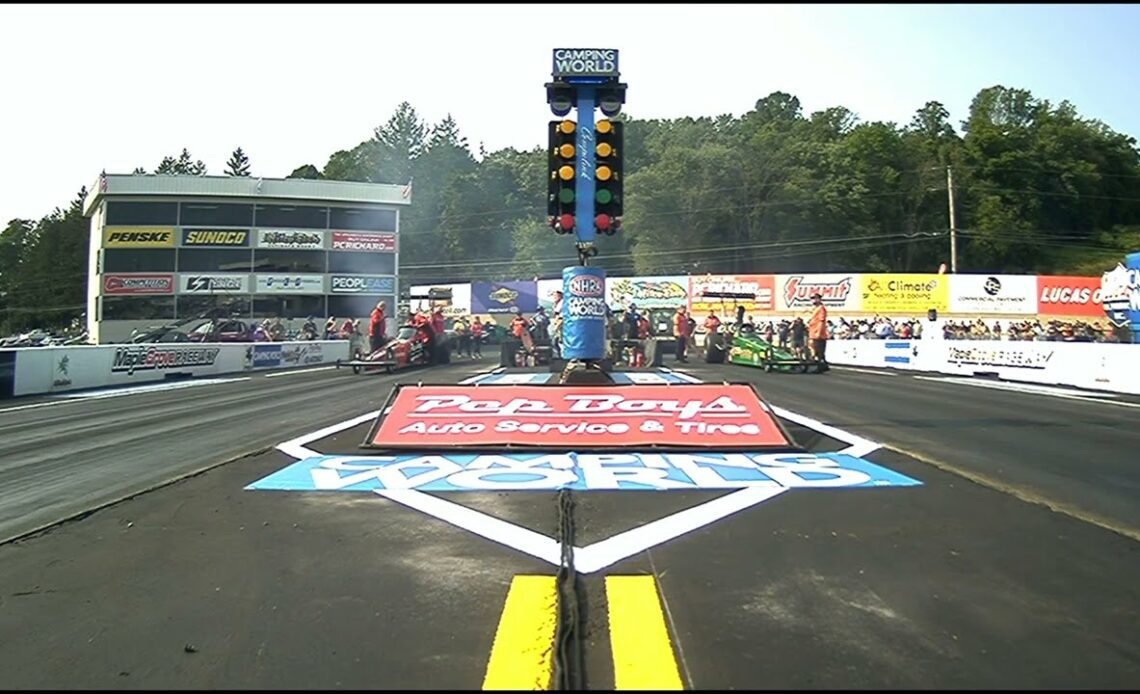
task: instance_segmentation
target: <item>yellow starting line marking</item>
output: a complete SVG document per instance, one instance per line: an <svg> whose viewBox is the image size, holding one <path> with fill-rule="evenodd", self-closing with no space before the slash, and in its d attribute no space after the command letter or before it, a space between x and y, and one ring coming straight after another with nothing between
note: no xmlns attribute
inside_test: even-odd
<svg viewBox="0 0 1140 694"><path fill-rule="evenodd" d="M482 689L487 690L546 690L550 688L552 676L552 660L557 617L557 594L554 576L518 575L513 578L495 637Z"/></svg>
<svg viewBox="0 0 1140 694"><path fill-rule="evenodd" d="M654 576L608 576L605 580L608 608L610 636L615 676L615 690L681 690L683 687L661 606Z"/></svg>

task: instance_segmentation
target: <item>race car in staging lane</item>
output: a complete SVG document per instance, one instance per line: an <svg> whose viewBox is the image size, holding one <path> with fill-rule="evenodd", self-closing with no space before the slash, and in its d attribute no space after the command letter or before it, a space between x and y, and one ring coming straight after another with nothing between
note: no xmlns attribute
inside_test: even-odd
<svg viewBox="0 0 1140 694"><path fill-rule="evenodd" d="M775 371L805 373L814 368L815 373L822 373L824 369L820 361L810 357L799 357L792 352L771 344L754 333L740 333L726 336L718 348L722 350L728 345L728 361L732 363L762 368L768 372ZM720 363L725 359L722 351Z"/></svg>
<svg viewBox="0 0 1140 694"><path fill-rule="evenodd" d="M450 343L446 338L433 340L430 328L426 325L417 326L405 325L399 328L396 335L371 353L363 354L358 348L350 361L337 360L336 365L338 369L342 367L351 367L354 374L381 369L388 373L408 367L450 363Z"/></svg>

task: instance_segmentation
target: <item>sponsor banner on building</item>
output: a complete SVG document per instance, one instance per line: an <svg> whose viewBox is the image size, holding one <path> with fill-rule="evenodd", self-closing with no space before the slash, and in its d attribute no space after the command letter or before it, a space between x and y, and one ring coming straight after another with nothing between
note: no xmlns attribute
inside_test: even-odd
<svg viewBox="0 0 1140 694"><path fill-rule="evenodd" d="M257 274L255 278L254 291L261 294L324 294L324 276L317 274Z"/></svg>
<svg viewBox="0 0 1140 694"><path fill-rule="evenodd" d="M258 247L265 248L288 249L319 250L325 248L325 232L320 230L273 230L259 229L257 233L257 241Z"/></svg>
<svg viewBox="0 0 1140 694"><path fill-rule="evenodd" d="M569 490L678 491L778 487L791 489L919 486L923 483L865 460L843 453L794 453L778 454L758 452L722 453L708 451L676 453L540 453L456 454L443 451L433 454L380 456L320 456L304 459L249 485L246 489L263 490L373 492L379 490L414 490L447 492L496 490L501 491Z"/></svg>
<svg viewBox="0 0 1140 694"><path fill-rule="evenodd" d="M754 390L746 384L699 385L631 385L618 389L583 386L442 386L400 387L388 413L383 415L370 440L373 446L388 448L438 448L442 446L519 446L558 447L570 450L635 446L666 446L695 448L737 448L786 446L790 443Z"/></svg>
<svg viewBox="0 0 1140 694"><path fill-rule="evenodd" d="M379 233L332 231L331 235L332 239L331 249L342 251L373 252L381 252L394 253L397 249L397 236L393 233Z"/></svg>
<svg viewBox="0 0 1140 694"><path fill-rule="evenodd" d="M627 308L632 302L639 310L661 308L675 308L679 306L688 306L689 277L682 276L665 276L610 278L606 281L607 303L612 307Z"/></svg>
<svg viewBox="0 0 1140 694"><path fill-rule="evenodd" d="M948 276L949 288L949 312L971 314L1008 314L1031 315L1037 313L1037 301L1036 296L1037 280L1035 276L997 275L966 275L956 274Z"/></svg>
<svg viewBox="0 0 1140 694"><path fill-rule="evenodd" d="M860 278L860 297L863 311L881 314L914 315L925 314L930 308L946 313L949 302L949 289L946 275L930 274L862 274Z"/></svg>
<svg viewBox="0 0 1140 694"><path fill-rule="evenodd" d="M812 306L811 295L819 293L824 304L832 311L850 312L860 311L862 307L859 290L859 275L855 273L831 274L810 274L776 275L776 310L781 311L808 311Z"/></svg>
<svg viewBox="0 0 1140 694"><path fill-rule="evenodd" d="M330 292L335 293L349 293L375 295L383 294L388 295L395 293L396 278L392 276L335 275L334 275L330 279Z"/></svg>
<svg viewBox="0 0 1140 694"><path fill-rule="evenodd" d="M250 245L250 230L245 230L183 229L180 245L196 247L246 247Z"/></svg>
<svg viewBox="0 0 1140 694"><path fill-rule="evenodd" d="M249 293L249 274L202 274L184 273L179 275L179 293L188 294L245 293Z"/></svg>
<svg viewBox="0 0 1140 694"><path fill-rule="evenodd" d="M410 304L410 310L433 312L435 308L441 308L444 316L450 318L471 314L471 285L467 283L456 284L418 285L411 287L410 292L412 296L426 297L430 295L436 295L436 299L411 299ZM451 298L446 298L449 291Z"/></svg>
<svg viewBox="0 0 1140 694"><path fill-rule="evenodd" d="M174 229L170 227L119 227L109 226L104 228L103 245L108 248L165 248L174 246Z"/></svg>
<svg viewBox="0 0 1140 694"><path fill-rule="evenodd" d="M214 347L178 347L162 345L133 345L115 348L111 369L111 373L124 373L131 375L137 372L208 366L213 366L221 349Z"/></svg>
<svg viewBox="0 0 1140 694"><path fill-rule="evenodd" d="M165 295L174 293L174 274L105 274L103 278L103 294L111 296L120 295Z"/></svg>
<svg viewBox="0 0 1140 694"><path fill-rule="evenodd" d="M696 314L707 313L711 311L723 316L732 315L738 306L743 306L747 313L772 311L775 307L774 297L775 275L705 275L689 277L689 312ZM754 299L745 298L733 299L711 298L703 297L704 292L719 293L752 294Z"/></svg>
<svg viewBox="0 0 1140 694"><path fill-rule="evenodd" d="M281 366L283 345L279 344L258 344L253 346L252 365L254 369L263 368L272 368Z"/></svg>
<svg viewBox="0 0 1140 694"><path fill-rule="evenodd" d="M537 288L538 306L544 308L548 315L552 315L555 308L555 302L559 295L563 290L563 280L560 278L539 280L536 284ZM609 289L609 285L607 280L607 292Z"/></svg>
<svg viewBox="0 0 1140 694"><path fill-rule="evenodd" d="M536 311L538 306L537 295L537 281L513 281L511 282L473 282L471 288L472 312L478 315L512 313L519 307L526 315Z"/></svg>
<svg viewBox="0 0 1140 694"><path fill-rule="evenodd" d="M1101 294L1101 277L1066 276L1043 276L1037 276L1037 314L1051 316L1071 316L1097 318L1105 318Z"/></svg>

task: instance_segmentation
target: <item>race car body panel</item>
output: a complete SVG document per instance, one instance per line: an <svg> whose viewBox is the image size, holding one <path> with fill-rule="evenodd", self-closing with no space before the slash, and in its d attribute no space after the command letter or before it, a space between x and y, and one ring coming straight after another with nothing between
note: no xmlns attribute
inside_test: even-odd
<svg viewBox="0 0 1140 694"><path fill-rule="evenodd" d="M731 363L762 368L766 370L793 371L804 373L813 365L819 372L821 365L817 360L799 358L789 351L780 348L754 335L735 335L732 340L732 344L727 359Z"/></svg>

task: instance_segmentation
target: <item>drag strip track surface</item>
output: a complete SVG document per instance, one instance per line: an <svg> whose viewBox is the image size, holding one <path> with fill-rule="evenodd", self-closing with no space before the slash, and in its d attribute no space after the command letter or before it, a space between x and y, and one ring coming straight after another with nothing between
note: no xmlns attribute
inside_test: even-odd
<svg viewBox="0 0 1140 694"><path fill-rule="evenodd" d="M747 366L695 364L688 371L706 380L753 381L767 398L785 408L831 423L997 488L1073 514L1140 539L1140 403L1127 396L979 380L890 372L851 371L836 367L824 375L766 373Z"/></svg>
<svg viewBox="0 0 1140 694"><path fill-rule="evenodd" d="M491 684L550 689L556 565L518 547L560 535L560 494L552 490L416 492L421 504L371 489L249 489L299 461L278 448L233 460L233 456L315 434L304 444L323 455L357 455L376 411L395 382L453 383L478 370L478 362L388 377L318 372L191 388L186 391L0 412L1 417L51 415L72 438L101 436L85 429L99 416L124 428L123 408L144 423L139 431L94 445L96 471L76 462L43 492L14 472L3 479L4 500L30 496L59 515L99 501L71 503L56 497L97 493L111 499L230 458L230 462L0 547L0 689L50 688L474 689ZM1090 471L1088 459L1057 453L1039 467L1036 458L1066 442L1114 456L1132 446L1132 428L1117 426L1114 413L1136 408L1073 401L1081 427L1055 427L1056 405L1034 402L1043 396L836 370L820 376L767 374L750 368L691 364L686 371L707 381L753 381L799 440L812 451L840 451L839 429L911 450L934 463L882 448L864 455L870 462L921 484L861 488L785 487L775 495L636 551L593 571L580 566L577 639L584 655L578 678L588 689L1140 688L1140 542L1081 516L1092 510L1121 526L1132 521L1114 502L1132 477L1125 463ZM573 543L585 549L618 544L648 527L759 489L575 490ZM1061 513L1023 499L1034 494L1085 510ZM19 454L4 453L5 465L26 456L44 430L37 425ZM528 538L518 544L486 530L496 523ZM995 449L1010 432L1024 431L1022 445ZM1075 492L1037 470L1086 483ZM83 451L83 444L44 439L68 453ZM107 492L98 480L120 474L118 492ZM166 421L178 415L198 418L181 428ZM446 502L452 520L427 511ZM154 482L132 481L135 472L152 474ZM478 525L454 520L483 514ZM69 488L67 475L89 475Z"/></svg>
<svg viewBox="0 0 1140 694"><path fill-rule="evenodd" d="M135 395L118 388L110 398L95 390L87 396L6 401L0 410L0 542L176 478L275 445L297 431L311 431L380 406L393 382L421 379L453 380L479 370L476 361L419 371L408 371L388 376L321 369L263 374L236 374L234 379L217 379L206 385L160 390L142 389Z"/></svg>

